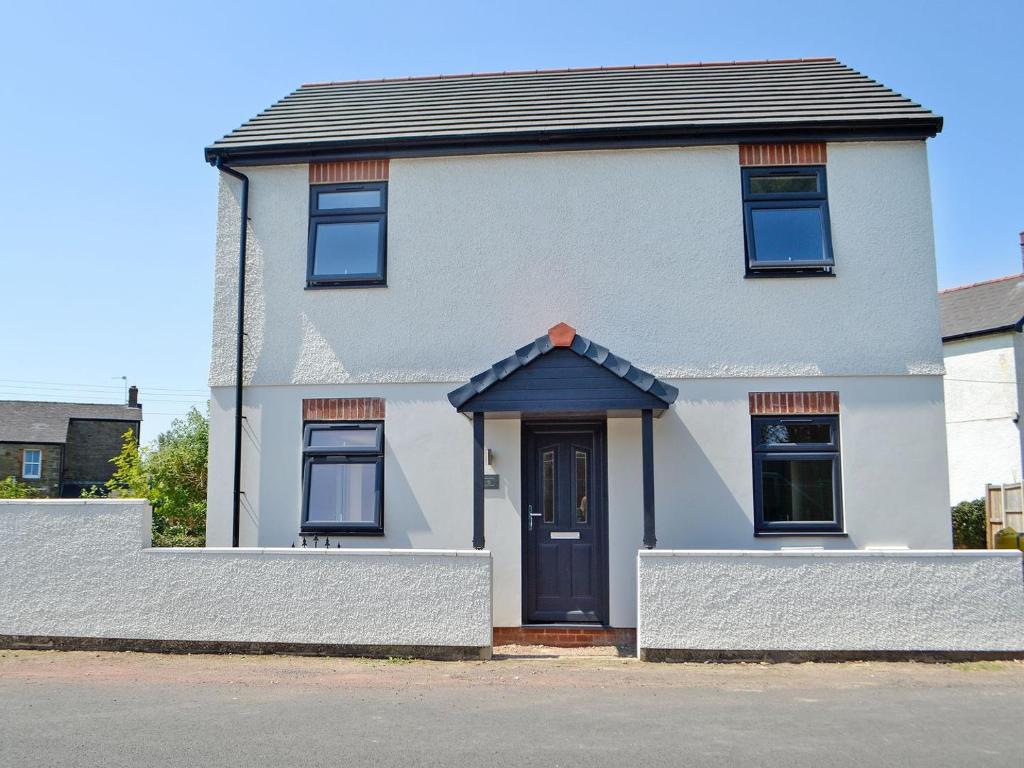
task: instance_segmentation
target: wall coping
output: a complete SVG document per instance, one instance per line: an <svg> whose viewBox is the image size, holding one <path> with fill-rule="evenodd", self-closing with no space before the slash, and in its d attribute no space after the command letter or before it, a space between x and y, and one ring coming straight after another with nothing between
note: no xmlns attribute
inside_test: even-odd
<svg viewBox="0 0 1024 768"><path fill-rule="evenodd" d="M197 557L223 555L233 556L246 555L312 556L381 557L452 557L491 558L490 550L392 549L352 548L276 547L175 547L146 547L141 550L144 554L173 556L192 555Z"/></svg>
<svg viewBox="0 0 1024 768"><path fill-rule="evenodd" d="M140 498L38 498L34 499L0 499L0 506L24 506L28 507L41 506L114 506L121 507L143 505L149 505L148 500Z"/></svg>
<svg viewBox="0 0 1024 768"><path fill-rule="evenodd" d="M641 559L678 557L687 558L860 558L868 557L901 558L932 558L937 557L960 558L975 558L982 557L1023 559L1024 553L1018 550L936 550L886 549L856 550L667 550L641 550L637 552Z"/></svg>

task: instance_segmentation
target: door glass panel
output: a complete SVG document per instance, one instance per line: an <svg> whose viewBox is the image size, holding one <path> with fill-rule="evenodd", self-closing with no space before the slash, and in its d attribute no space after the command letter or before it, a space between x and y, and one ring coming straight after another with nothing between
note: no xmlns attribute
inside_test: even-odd
<svg viewBox="0 0 1024 768"><path fill-rule="evenodd" d="M542 510L544 523L554 523L555 519L555 467L555 454L553 450L547 450L542 453Z"/></svg>
<svg viewBox="0 0 1024 768"><path fill-rule="evenodd" d="M576 450L575 455L575 489L576 523L588 523L588 498L587 494L588 478L588 457L585 451Z"/></svg>

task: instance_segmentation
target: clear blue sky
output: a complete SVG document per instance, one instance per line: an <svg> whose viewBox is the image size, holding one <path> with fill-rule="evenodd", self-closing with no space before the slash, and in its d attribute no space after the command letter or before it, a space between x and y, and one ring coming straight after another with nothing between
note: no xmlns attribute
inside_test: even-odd
<svg viewBox="0 0 1024 768"><path fill-rule="evenodd" d="M247 2L105 3L17 3L6 6L0 43L0 143L4 150L0 189L0 299L6 330L0 337L0 398L118 400L121 374L142 387L149 441L192 402L203 403L209 353L216 172L202 160L202 147L304 82L493 70L833 55L945 116L945 130L929 144L940 286L944 287L1020 271L1017 232L1024 227L1024 91L1020 31L1024 26L1024 2L875 2L585 2L443 3Z"/></svg>

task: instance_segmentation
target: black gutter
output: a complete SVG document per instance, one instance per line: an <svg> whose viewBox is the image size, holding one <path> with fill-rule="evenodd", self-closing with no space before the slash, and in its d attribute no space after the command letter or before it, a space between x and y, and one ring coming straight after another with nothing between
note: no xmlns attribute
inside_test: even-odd
<svg viewBox="0 0 1024 768"><path fill-rule="evenodd" d="M249 177L223 164L222 158L217 157L214 164L217 169L241 181L242 187L240 202L240 228L236 342L236 360L234 449L232 511L232 547L239 547L241 480L241 462L243 415L242 411L243 399L244 322L245 304L245 280L247 237Z"/></svg>
<svg viewBox="0 0 1024 768"><path fill-rule="evenodd" d="M722 125L649 127L639 128L543 130L509 133L426 136L391 139L326 140L254 146L250 144L210 146L205 149L205 159L215 166L219 160L229 160L236 165L319 162L337 160L526 152L720 145L724 144L829 141L901 140L922 140L933 137L942 130L942 117L934 116L899 120L864 120L852 126L849 122L821 121L769 126L759 125L745 128L727 124Z"/></svg>
<svg viewBox="0 0 1024 768"><path fill-rule="evenodd" d="M982 329L954 334L942 337L942 342L955 341L983 336L1009 332L1020 332L1024 331L1024 316L1021 319L1012 324Z"/></svg>

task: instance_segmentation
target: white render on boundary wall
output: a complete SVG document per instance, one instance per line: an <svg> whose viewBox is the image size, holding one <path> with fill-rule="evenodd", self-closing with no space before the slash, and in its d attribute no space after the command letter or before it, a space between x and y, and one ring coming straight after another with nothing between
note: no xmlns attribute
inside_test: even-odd
<svg viewBox="0 0 1024 768"><path fill-rule="evenodd" d="M948 548L952 538L945 510L948 493L942 468L944 442L941 377L918 376L778 379L700 379L671 381L681 389L676 405L653 423L658 547L776 549L782 546L820 546L832 549L876 547ZM445 397L450 384L392 384L321 387L247 387L241 540L242 546L287 546L298 540L301 509L302 398L382 396L385 400L384 537L344 537L344 547L461 548L472 543L472 422L455 412ZM748 390L836 389L840 392L843 489L847 536L754 537ZM636 552L642 545L642 500L639 419L608 419L610 625L632 627L636 621ZM516 626L522 623L521 584L520 420L498 419L486 422L485 443L494 453L494 468L501 477L500 489L485 491L486 542L495 562L494 625ZM211 485L208 543L230 545L231 445L234 389L217 387L211 405L211 474L226 481Z"/></svg>
<svg viewBox="0 0 1024 768"><path fill-rule="evenodd" d="M788 552L720 551L653 551L641 551L638 558L640 615L637 648L680 650L839 651L1024 651L1024 583L1021 552L1013 550Z"/></svg>
<svg viewBox="0 0 1024 768"><path fill-rule="evenodd" d="M1024 379L1020 375L1024 360L1020 333L999 333L947 342L943 345L946 370L945 391L951 504L984 497L986 484L1016 483L1022 479L1022 446L1020 416Z"/></svg>
<svg viewBox="0 0 1024 768"><path fill-rule="evenodd" d="M491 569L489 552L472 550L230 549L150 549L150 506L140 500L35 500L0 502L0 635L17 635L183 641L292 643L321 645L466 647L487 650L491 644Z"/></svg>

